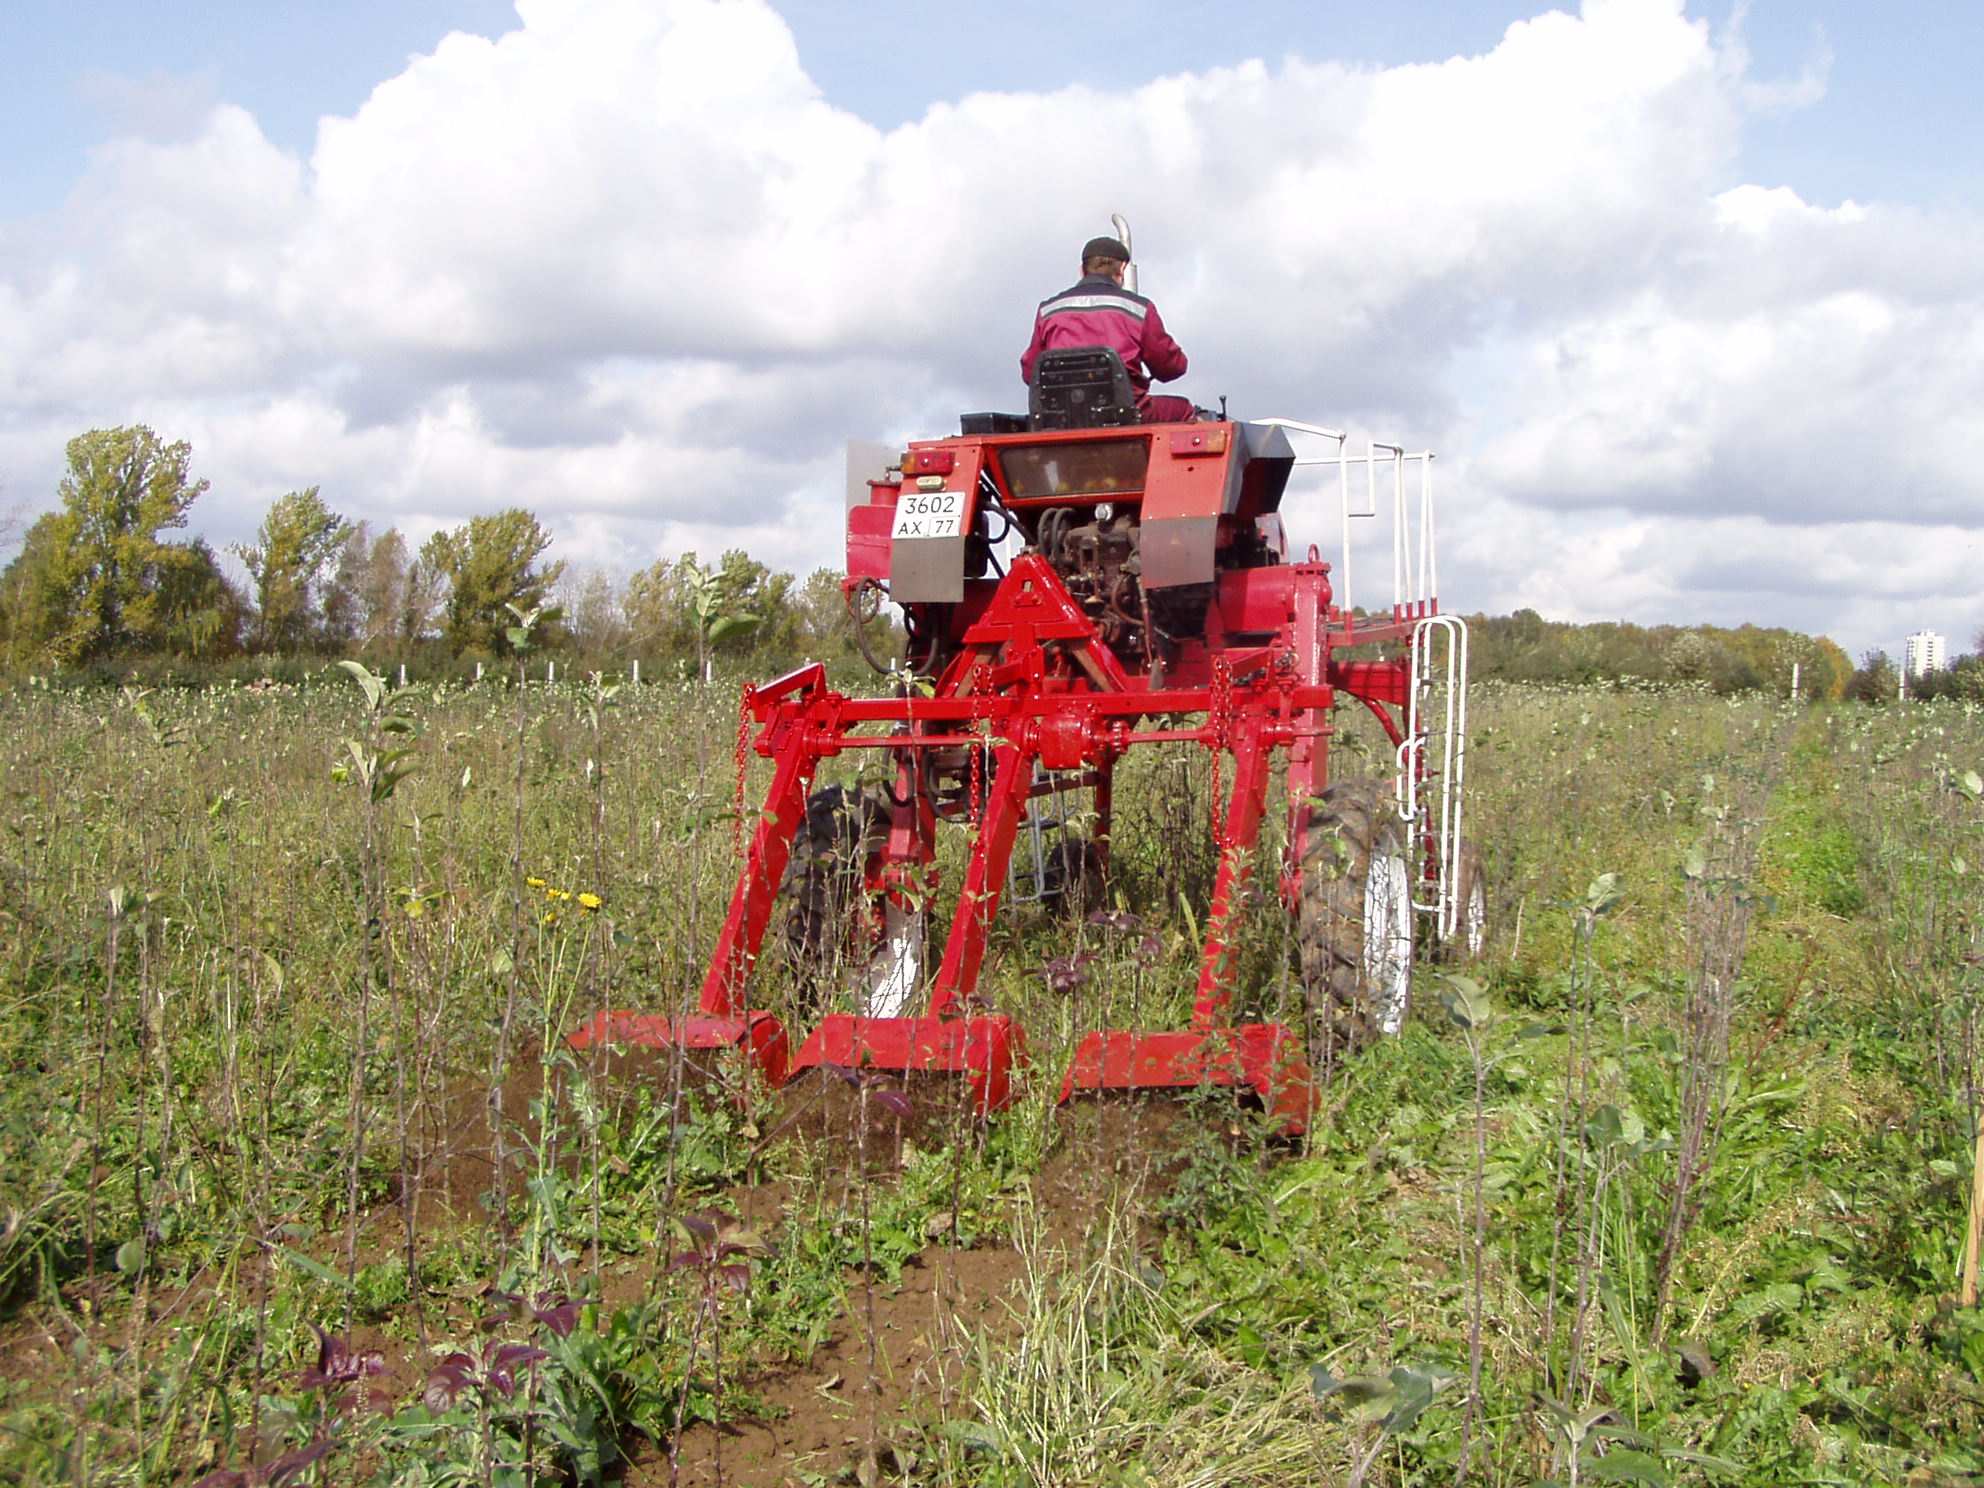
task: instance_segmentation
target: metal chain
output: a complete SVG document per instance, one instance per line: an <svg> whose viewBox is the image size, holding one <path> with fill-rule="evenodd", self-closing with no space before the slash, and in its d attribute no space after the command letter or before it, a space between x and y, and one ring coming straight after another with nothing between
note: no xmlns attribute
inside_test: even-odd
<svg viewBox="0 0 1984 1488"><path fill-rule="evenodd" d="M1216 848L1223 851L1227 845L1225 813L1222 808L1223 754L1227 746L1231 706L1231 675L1224 658L1216 655L1213 659L1209 720L1212 758L1209 810L1210 822Z"/></svg>
<svg viewBox="0 0 1984 1488"><path fill-rule="evenodd" d="M978 742L979 737L974 726L970 736L973 741L969 746L969 795L972 830L975 835L981 826L983 751Z"/></svg>

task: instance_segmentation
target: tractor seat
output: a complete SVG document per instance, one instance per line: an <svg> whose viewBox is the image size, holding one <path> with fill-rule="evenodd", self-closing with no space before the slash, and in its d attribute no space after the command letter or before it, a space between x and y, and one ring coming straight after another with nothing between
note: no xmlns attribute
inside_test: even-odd
<svg viewBox="0 0 1984 1488"><path fill-rule="evenodd" d="M1029 400L1029 427L1031 431L1122 427L1141 423L1134 390L1121 358L1113 348L1096 346L1064 348L1042 352L1035 365Z"/></svg>

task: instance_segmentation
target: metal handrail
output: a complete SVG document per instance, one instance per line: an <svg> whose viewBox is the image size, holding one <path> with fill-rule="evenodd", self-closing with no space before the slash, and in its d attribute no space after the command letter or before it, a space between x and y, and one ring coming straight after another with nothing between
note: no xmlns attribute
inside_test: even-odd
<svg viewBox="0 0 1984 1488"><path fill-rule="evenodd" d="M1399 444L1372 440L1363 454L1349 454L1347 433L1296 419L1269 417L1250 421L1334 442L1333 452L1295 457L1298 466L1337 466L1341 548L1332 583L1336 603L1348 620L1354 605L1352 585L1352 519L1376 519L1380 514L1380 466L1391 466L1389 498L1392 518L1392 613L1394 620L1420 620L1438 612L1438 584L1432 451L1411 451ZM1364 509L1353 507L1349 475L1351 465L1364 465L1366 472ZM1407 473L1416 466L1418 477L1414 491Z"/></svg>
<svg viewBox="0 0 1984 1488"><path fill-rule="evenodd" d="M1409 831L1422 832L1422 814L1430 810L1434 871L1432 902L1415 901L1414 909L1434 916L1439 938L1449 941L1457 931L1461 909L1457 871L1461 847L1467 739L1468 628L1459 616L1433 615L1419 619L1412 634L1406 734L1398 753L1397 796ZM1422 782L1431 784L1431 801L1422 801Z"/></svg>

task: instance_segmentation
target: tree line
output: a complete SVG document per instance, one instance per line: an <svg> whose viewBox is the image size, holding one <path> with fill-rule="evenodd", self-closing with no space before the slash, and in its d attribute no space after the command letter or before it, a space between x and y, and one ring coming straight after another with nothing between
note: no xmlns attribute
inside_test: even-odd
<svg viewBox="0 0 1984 1488"><path fill-rule="evenodd" d="M1865 651L1857 667L1830 638L1755 626L1640 626L1624 622L1574 624L1547 620L1528 608L1507 616L1469 616L1473 677L1580 685L1629 678L1658 683L1694 683L1725 695L1754 691L1789 696L1795 667L1799 697L1821 701L1848 700L1880 705L1906 700L1953 699L1984 704L1984 631L1973 638L1974 651L1954 657L1945 669L1908 678L1903 688L1900 665L1882 649Z"/></svg>
<svg viewBox="0 0 1984 1488"><path fill-rule="evenodd" d="M1579 684L1634 678L1653 683L1696 683L1724 695L1750 691L1790 695L1795 665L1799 695L1812 700L1836 700L1847 695L1857 673L1844 651L1829 639L1778 628L1695 626L1642 626L1623 621L1577 624L1547 620L1531 609L1519 609L1510 616L1469 616L1472 669L1474 677Z"/></svg>
<svg viewBox="0 0 1984 1488"><path fill-rule="evenodd" d="M175 539L208 483L191 477L192 448L138 425L90 431L70 441L56 509L37 518L0 576L0 668L95 669L153 656L212 663L237 658L360 656L377 664L414 658L492 660L509 656L518 615L537 615L530 643L588 667L619 668L636 658L708 674L716 658L756 654L780 664L799 654L828 659L852 657L857 645L836 569L820 568L802 581L733 549L711 564L691 552L624 576L545 560L552 539L533 513L517 507L474 517L413 547L396 528L377 529L334 512L315 486L276 498L251 541L228 546L243 575L232 579L215 550L200 536ZM1895 666L1874 651L1856 668L1832 641L1777 628L1556 623L1526 608L1508 616L1470 616L1475 677L1586 684L1627 678L1702 684L1722 694L1754 690L1789 694L1795 667L1801 696L1886 702L1897 696ZM1984 698L1984 655L1959 657L1949 671L1911 682L1910 695ZM898 643L876 635L878 650L893 656Z"/></svg>
<svg viewBox="0 0 1984 1488"><path fill-rule="evenodd" d="M382 662L434 651L477 660L508 656L519 615L537 615L530 644L595 664L636 657L708 668L724 652L841 655L854 645L836 570L820 569L802 582L734 550L707 564L691 552L625 577L602 571L571 573L564 562L545 560L552 539L533 513L517 507L477 516L414 547L398 530L350 520L332 509L315 486L274 500L252 541L229 546L245 575L237 582L203 537L174 538L209 483L191 478L191 447L141 425L90 431L70 441L57 509L37 518L0 576L0 664L10 669L86 669L154 655L207 663L239 656L359 656Z"/></svg>
<svg viewBox="0 0 1984 1488"><path fill-rule="evenodd" d="M1846 697L1879 705L1908 699L1923 700L1941 698L1984 704L1984 631L1973 638L1974 651L1953 657L1944 669L1908 677L1903 688L1900 665L1883 650L1868 651L1847 687Z"/></svg>

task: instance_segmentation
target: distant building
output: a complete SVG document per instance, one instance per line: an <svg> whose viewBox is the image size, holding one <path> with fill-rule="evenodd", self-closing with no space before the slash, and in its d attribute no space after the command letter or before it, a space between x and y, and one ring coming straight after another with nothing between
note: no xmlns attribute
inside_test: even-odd
<svg viewBox="0 0 1984 1488"><path fill-rule="evenodd" d="M1909 635L1905 641L1904 676L1920 676L1947 668L1945 637L1939 633L1926 630Z"/></svg>

